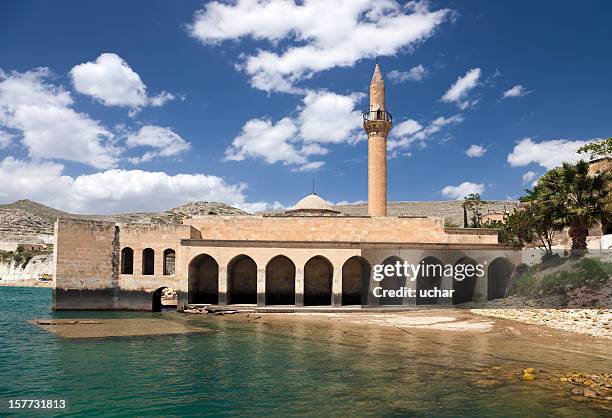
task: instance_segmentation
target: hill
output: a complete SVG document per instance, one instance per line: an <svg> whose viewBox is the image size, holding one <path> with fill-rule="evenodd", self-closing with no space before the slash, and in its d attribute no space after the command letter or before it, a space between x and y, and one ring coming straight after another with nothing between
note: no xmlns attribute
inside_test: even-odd
<svg viewBox="0 0 612 418"><path fill-rule="evenodd" d="M83 215L73 214L56 209L28 200L20 200L13 203L0 205L0 242L26 242L31 243L48 242L53 234L54 222L59 217L66 217L117 222L131 225L138 224L180 224L183 219L196 215L231 215L242 216L250 214L242 210L222 203L212 202L191 202L164 212L144 213L131 213L112 215Z"/></svg>

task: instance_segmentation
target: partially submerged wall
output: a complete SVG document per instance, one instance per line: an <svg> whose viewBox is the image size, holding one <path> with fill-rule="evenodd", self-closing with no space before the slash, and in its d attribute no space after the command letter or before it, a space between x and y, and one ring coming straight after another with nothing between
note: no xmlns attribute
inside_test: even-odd
<svg viewBox="0 0 612 418"><path fill-rule="evenodd" d="M186 300L187 282L178 269L174 275L163 275L163 251L170 248L176 252L176 265L180 265L181 252L178 245L181 239L199 238L198 232L185 225L128 227L109 222L72 219L59 219L55 224L54 269L54 282L53 303L54 309L104 309L151 310L154 292L161 287L170 287L176 290L180 300ZM154 274L144 275L141 268L142 252L146 247L155 250L155 265ZM128 246L134 251L133 274L121 274L121 250Z"/></svg>

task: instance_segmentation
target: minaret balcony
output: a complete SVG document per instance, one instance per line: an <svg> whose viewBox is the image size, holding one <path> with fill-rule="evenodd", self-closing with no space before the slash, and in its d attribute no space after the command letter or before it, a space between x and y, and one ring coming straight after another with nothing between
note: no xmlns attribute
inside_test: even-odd
<svg viewBox="0 0 612 418"><path fill-rule="evenodd" d="M391 113L385 110L373 110L371 111L367 111L363 113L363 116L364 122L377 121L384 121L392 123L392 117Z"/></svg>

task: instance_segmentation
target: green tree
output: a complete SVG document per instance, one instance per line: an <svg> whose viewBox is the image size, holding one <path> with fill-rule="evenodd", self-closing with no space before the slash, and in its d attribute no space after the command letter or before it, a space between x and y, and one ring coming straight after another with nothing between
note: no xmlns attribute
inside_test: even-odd
<svg viewBox="0 0 612 418"><path fill-rule="evenodd" d="M610 192L608 186L611 179L609 172L602 172L589 176L589 164L583 160L574 165L565 162L562 166L552 170L541 177L531 193L533 198L538 204L550 210L553 222L558 227L569 226L569 234L572 240L572 256L583 255L587 249L586 240L589 228L600 220L606 218L606 211L605 204Z"/></svg>
<svg viewBox="0 0 612 418"><path fill-rule="evenodd" d="M585 154L589 154L590 158L593 159L601 157L609 158L612 157L612 136L611 138L605 139L595 142L587 144L578 149L578 153Z"/></svg>
<svg viewBox="0 0 612 418"><path fill-rule="evenodd" d="M530 192L521 208L508 215L504 223L498 221L485 224L485 226L499 228L499 242L519 250L526 245L533 245L543 250L546 256L552 254L552 247L554 237L563 227L555 221L556 215L555 208L542 204L533 199L533 192Z"/></svg>
<svg viewBox="0 0 612 418"><path fill-rule="evenodd" d="M472 215L471 222L469 225L469 227L474 228L478 228L482 227L481 220L483 206L489 202L482 200L479 193L474 193L465 197L462 206L464 210L464 227L468 227L467 220L467 212L470 211Z"/></svg>

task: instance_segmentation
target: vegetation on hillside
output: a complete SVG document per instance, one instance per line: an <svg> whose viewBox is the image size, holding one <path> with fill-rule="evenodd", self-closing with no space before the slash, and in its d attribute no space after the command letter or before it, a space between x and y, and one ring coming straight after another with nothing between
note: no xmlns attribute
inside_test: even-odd
<svg viewBox="0 0 612 418"><path fill-rule="evenodd" d="M589 228L605 219L609 219L611 215L608 203L610 199L610 184L612 180L612 174L605 171L589 175L589 163L581 161L575 164L564 163L561 167L556 168L543 175L533 189L526 191L526 195L521 198L522 207L508 216L504 224L489 224L484 226L496 227L500 229L500 241L515 248L521 248L526 245L534 245L544 250L546 256L552 255L552 245L555 234L567 226L572 243L571 252L574 257L584 254L587 250L587 238Z"/></svg>
<svg viewBox="0 0 612 418"><path fill-rule="evenodd" d="M33 257L40 255L49 255L53 253L53 246L47 246L46 248L38 250L27 250L22 246L16 247L16 251L0 251L0 262L14 262L14 266L17 267L18 266L25 267Z"/></svg>
<svg viewBox="0 0 612 418"><path fill-rule="evenodd" d="M517 273L509 284L508 295L513 295L538 298L557 297L563 306L582 307L602 307L606 305L605 299L609 297L612 283L612 263L595 258L588 257L582 258L578 261L567 258L555 257L543 263L530 267L522 265L517 268Z"/></svg>

